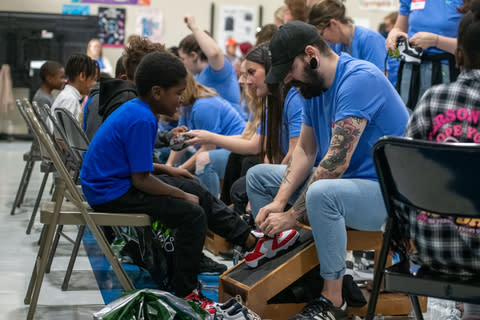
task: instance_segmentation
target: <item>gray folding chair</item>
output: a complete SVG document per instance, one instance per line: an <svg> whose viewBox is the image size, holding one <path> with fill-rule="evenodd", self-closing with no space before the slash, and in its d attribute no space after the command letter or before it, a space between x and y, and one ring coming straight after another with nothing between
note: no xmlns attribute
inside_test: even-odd
<svg viewBox="0 0 480 320"><path fill-rule="evenodd" d="M25 165L24 169L16 195L14 200L10 214L14 216L16 208L19 208L23 202L24 198L30 179L35 163L42 160L40 154L38 141L34 138L29 150L23 156L23 160L25 161ZM30 128L29 122L22 107L22 102L17 99L16 102L17 107L22 117L25 121L29 130Z"/></svg>
<svg viewBox="0 0 480 320"><path fill-rule="evenodd" d="M87 225L93 234L100 248L105 255L124 290L132 290L134 286L108 244L99 226L103 225L118 226L150 226L150 217L145 214L124 214L89 212L88 208L68 171L55 148L52 139L45 133L32 109L27 106L26 113L32 124L33 129L40 143L47 151L59 175L54 194L54 201L42 206L40 221L48 226L46 233L42 238L30 281L24 300L25 304L30 304L27 320L33 319L47 263L47 258L50 252L56 225ZM65 195L70 202L67 209L62 203Z"/></svg>

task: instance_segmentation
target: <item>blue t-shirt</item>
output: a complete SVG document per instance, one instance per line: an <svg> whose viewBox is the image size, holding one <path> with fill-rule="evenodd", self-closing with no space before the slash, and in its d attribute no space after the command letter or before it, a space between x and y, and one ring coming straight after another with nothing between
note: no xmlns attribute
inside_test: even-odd
<svg viewBox="0 0 480 320"><path fill-rule="evenodd" d="M195 101L192 107L183 107L181 116L178 124L179 126L184 125L190 130L200 129L223 135L238 135L242 134L246 124L239 114L231 106L228 101L218 96L214 96L212 97L200 98Z"/></svg>
<svg viewBox="0 0 480 320"><path fill-rule="evenodd" d="M388 57L387 62L387 72L389 81L391 82L393 86L395 86L397 82L399 66L400 66L400 59Z"/></svg>
<svg viewBox="0 0 480 320"><path fill-rule="evenodd" d="M320 96L305 101L304 118L304 124L313 128L318 150L321 158L325 156L329 148L332 135L332 128L337 121L353 116L365 118L368 122L360 139L349 166L342 178L357 178L373 180L377 180L372 158L372 147L379 138L385 135L403 136L408 120L408 114L405 106L400 97L388 80L375 66L368 62L355 59L346 54L341 54L338 61L334 80L329 89Z"/></svg>
<svg viewBox="0 0 480 320"><path fill-rule="evenodd" d="M377 66L381 71L385 71L385 58L387 54L385 47L385 38L379 33L373 30L356 25L354 31L352 42L352 48L348 48L348 46L342 43L331 45L332 49L338 54L342 52L348 53L355 58L368 61Z"/></svg>
<svg viewBox="0 0 480 320"><path fill-rule="evenodd" d="M286 97L284 102L284 106L282 116L282 133L280 142L283 154L287 154L289 150L289 139L300 136L300 134L302 123L302 119L304 104L305 100L295 88L291 88L288 93ZM258 125L256 133L261 134L262 129L262 125ZM267 130L265 125L265 132Z"/></svg>
<svg viewBox="0 0 480 320"><path fill-rule="evenodd" d="M404 16L408 15L408 34L409 38L419 32L429 32L448 37L455 38L457 37L458 26L463 14L457 13L457 8L463 5L463 0L426 0L424 9L420 10L411 10L412 0L400 0L400 5L399 14ZM431 47L424 51L428 54L436 54L445 52L439 49Z"/></svg>
<svg viewBox="0 0 480 320"><path fill-rule="evenodd" d="M210 65L207 65L195 78L197 82L208 87L215 89L217 93L231 104L242 116L245 120L246 116L242 113L244 113L239 104L240 102L240 89L234 67L226 57L225 60L224 67L220 70L216 71L212 69Z"/></svg>
<svg viewBox="0 0 480 320"><path fill-rule="evenodd" d="M157 119L151 111L149 105L137 98L126 102L110 115L98 130L90 144L82 165L81 175L82 188L88 202L91 206L102 204L120 197L132 187L131 178L133 172L153 172L152 154L157 132Z"/></svg>

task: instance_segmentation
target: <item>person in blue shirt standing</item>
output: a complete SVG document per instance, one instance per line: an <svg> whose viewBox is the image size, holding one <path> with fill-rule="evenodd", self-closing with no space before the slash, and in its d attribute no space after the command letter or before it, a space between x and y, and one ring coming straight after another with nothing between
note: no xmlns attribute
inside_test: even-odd
<svg viewBox="0 0 480 320"><path fill-rule="evenodd" d="M200 84L215 89L220 96L226 100L246 119L247 115L244 110L240 106L240 90L234 66L223 53L217 43L203 30L197 26L194 16L188 15L184 19L185 23L192 33L181 40L178 50L179 55L186 67L195 77Z"/></svg>
<svg viewBox="0 0 480 320"><path fill-rule="evenodd" d="M387 53L384 47L385 40L380 33L354 24L352 19L345 14L346 9L341 0L324 0L312 6L309 16L309 23L315 26L322 37L332 45L332 49L338 54L342 52L348 53L353 57L371 62L382 71L385 71L385 58Z"/></svg>
<svg viewBox="0 0 480 320"><path fill-rule="evenodd" d="M247 174L247 190L256 224L265 235L270 236L291 228L299 221L310 224L316 245L317 254L321 267L320 274L324 281L321 298L307 305L302 312L290 319L347 319L346 303L342 296L342 282L345 271L346 241L346 226L361 230L380 230L387 215L373 163L371 148L378 139L385 135L403 136L408 119L408 113L399 95L380 70L370 63L353 58L347 54L336 55L321 38L314 26L297 21L293 21L279 28L269 44L272 57L272 67L266 78L266 83L290 83L299 89L302 96L306 99L301 134L288 166L263 164L251 168ZM317 152L322 157L318 167L314 168ZM284 212L287 203L293 204L292 208Z"/></svg>
<svg viewBox="0 0 480 320"><path fill-rule="evenodd" d="M256 237L251 234L248 225L192 178L188 171L152 163L152 156L157 130L158 117L162 114L172 116L179 106L186 83L187 72L182 62L171 54L154 52L145 56L139 64L135 74L135 81L138 97L123 104L110 115L96 133L85 156L81 171L82 189L88 202L98 212L145 213L169 228L177 229L175 240L175 271L172 281L176 296L201 300L196 289L201 255L207 228L235 243L249 249L256 245ZM208 312L215 313L214 303L204 300L202 305Z"/></svg>
<svg viewBox="0 0 480 320"><path fill-rule="evenodd" d="M413 110L416 106L417 102L428 88L436 84L454 82L458 75L454 54L457 47L457 30L462 15L468 8L463 6L463 0L421 0L417 1L407 0L400 0L399 14L394 27L389 34L385 43L386 49L395 52L397 45L397 40L400 36L409 40L411 46L423 49L421 64L402 61L400 67L398 75L397 89L408 108Z"/></svg>

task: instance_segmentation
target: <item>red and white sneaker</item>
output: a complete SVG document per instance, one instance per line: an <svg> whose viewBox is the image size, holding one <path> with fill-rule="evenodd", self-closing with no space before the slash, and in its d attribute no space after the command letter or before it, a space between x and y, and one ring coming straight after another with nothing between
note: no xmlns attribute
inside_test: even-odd
<svg viewBox="0 0 480 320"><path fill-rule="evenodd" d="M256 245L254 249L245 255L245 262L248 266L252 268L256 268L259 262L265 258L271 258L275 256L278 252L286 249L293 245L299 237L299 233L295 229L291 229L281 233L273 238L267 237L262 233L257 231L250 231L258 240Z"/></svg>
<svg viewBox="0 0 480 320"><path fill-rule="evenodd" d="M199 305L199 306L210 314L214 315L216 312L217 303L205 297L198 289L194 289L189 295L185 297L186 300L190 300L194 302Z"/></svg>

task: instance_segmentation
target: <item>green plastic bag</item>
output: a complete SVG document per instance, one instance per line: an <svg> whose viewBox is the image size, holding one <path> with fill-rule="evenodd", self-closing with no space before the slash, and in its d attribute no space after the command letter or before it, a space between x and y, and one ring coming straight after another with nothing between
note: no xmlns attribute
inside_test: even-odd
<svg viewBox="0 0 480 320"><path fill-rule="evenodd" d="M101 310L92 315L94 320L211 320L212 316L193 302L179 298L165 291L150 289L143 289L141 290L134 290L129 292L106 306Z"/></svg>

